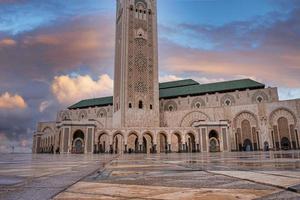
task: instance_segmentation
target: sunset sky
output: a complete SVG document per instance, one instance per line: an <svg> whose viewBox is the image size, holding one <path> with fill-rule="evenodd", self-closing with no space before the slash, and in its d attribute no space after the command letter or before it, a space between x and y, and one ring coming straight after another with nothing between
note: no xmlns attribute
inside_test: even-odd
<svg viewBox="0 0 300 200"><path fill-rule="evenodd" d="M0 0L0 152L10 151L12 145L16 151L30 151L32 136L38 121L54 121L58 111L82 99L112 95L113 83L115 19L115 0ZM278 87L280 99L300 98L300 0L158 0L159 62L160 80L165 81L192 78L202 83L221 81L248 77L264 83L271 87Z"/></svg>

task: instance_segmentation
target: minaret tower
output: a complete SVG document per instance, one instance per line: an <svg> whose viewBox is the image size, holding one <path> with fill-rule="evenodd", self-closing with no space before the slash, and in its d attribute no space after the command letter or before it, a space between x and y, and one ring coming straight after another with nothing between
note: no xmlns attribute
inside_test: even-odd
<svg viewBox="0 0 300 200"><path fill-rule="evenodd" d="M114 106L113 125L115 128L122 127L159 127L159 96L158 73L158 66L157 27L157 15L156 0L117 0L116 30L115 61L114 94Z"/></svg>

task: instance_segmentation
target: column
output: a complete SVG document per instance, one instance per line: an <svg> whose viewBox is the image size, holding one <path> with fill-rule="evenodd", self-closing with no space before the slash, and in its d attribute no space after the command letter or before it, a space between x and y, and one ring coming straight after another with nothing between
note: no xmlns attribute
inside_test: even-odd
<svg viewBox="0 0 300 200"><path fill-rule="evenodd" d="M68 153L69 137L70 128L64 128L63 134L62 147L63 145L62 152L63 153Z"/></svg>
<svg viewBox="0 0 300 200"><path fill-rule="evenodd" d="M182 145L182 152L186 152L186 144L184 142Z"/></svg>
<svg viewBox="0 0 300 200"><path fill-rule="evenodd" d="M113 146L114 145L110 144L110 151L109 149L110 154L113 154Z"/></svg>
<svg viewBox="0 0 300 200"><path fill-rule="evenodd" d="M86 148L86 153L93 153L93 147L94 149L93 142L93 129L92 127L88 127L87 130L87 132L86 145L87 143Z"/></svg>
<svg viewBox="0 0 300 200"><path fill-rule="evenodd" d="M288 124L289 135L290 141L291 149L297 149L295 148L294 147L292 136L292 133L291 126L292 125Z"/></svg>
<svg viewBox="0 0 300 200"><path fill-rule="evenodd" d="M207 146L207 142L208 138L206 131L207 131L206 128L202 128L202 145L201 145L203 149L203 152L208 152Z"/></svg>
<svg viewBox="0 0 300 200"><path fill-rule="evenodd" d="M157 153L157 144L154 144L153 147L153 153Z"/></svg>
<svg viewBox="0 0 300 200"><path fill-rule="evenodd" d="M125 149L124 153L128 153L127 146L127 144L125 144Z"/></svg>

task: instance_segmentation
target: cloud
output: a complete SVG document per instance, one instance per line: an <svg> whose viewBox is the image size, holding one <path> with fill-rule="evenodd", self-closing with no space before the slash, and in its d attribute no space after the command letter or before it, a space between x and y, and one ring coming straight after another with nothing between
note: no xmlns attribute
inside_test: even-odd
<svg viewBox="0 0 300 200"><path fill-rule="evenodd" d="M26 102L24 100L20 95L16 94L14 95L7 92L3 93L5 94L0 95L0 109L14 109L18 108L21 109L25 109L27 106Z"/></svg>
<svg viewBox="0 0 300 200"><path fill-rule="evenodd" d="M98 80L94 81L89 75L72 77L68 75L58 76L55 77L51 87L53 93L59 102L63 104L70 104L83 99L92 98L103 96L111 95L113 88L113 80L106 74L99 76Z"/></svg>
<svg viewBox="0 0 300 200"><path fill-rule="evenodd" d="M50 105L51 107L52 102L50 101L45 101L41 102L41 103L39 107L39 111L41 112L44 112Z"/></svg>
<svg viewBox="0 0 300 200"><path fill-rule="evenodd" d="M165 82L174 81L180 80L184 79L175 75L166 75L164 76L160 76L159 78L159 82Z"/></svg>
<svg viewBox="0 0 300 200"><path fill-rule="evenodd" d="M96 74L107 73L112 74L113 59L114 51L114 28L113 17L103 14L97 14L99 15L73 17L67 20L60 20L52 26L41 27L35 30L17 35L13 38L17 45L13 45L13 41L3 38L2 45L6 45L11 44L10 48L6 48L3 54L0 47L1 72L0 77L0 85L3 86L10 82L9 87L13 85L22 85L28 80L38 79L50 82L52 77L61 74L66 74L72 71L77 71L81 73L98 73ZM20 77L16 80L11 84L12 77Z"/></svg>
<svg viewBox="0 0 300 200"><path fill-rule="evenodd" d="M179 41L181 34L187 34L191 40L183 45L182 43L167 37L160 38L160 69L174 73L199 73L203 76L210 75L216 78L233 77L254 77L259 80L275 86L290 87L300 87L300 81L299 77L300 71L300 10L296 8L283 18L273 13L263 17L259 17L251 21L235 22L216 27L209 25L182 24L179 28L171 28L173 36L176 32ZM200 45L202 40L208 40L212 47L208 49ZM193 43L192 47L188 45Z"/></svg>
<svg viewBox="0 0 300 200"><path fill-rule="evenodd" d="M114 50L114 16L109 13L104 13L100 11L91 15L82 15L63 17L59 16L58 20L54 23L46 26L40 26L29 31L23 32L13 36L0 31L0 41L4 41L0 47L0 66L1 70L0 77L0 94L9 91L13 91L23 97L26 101L27 109L0 109L0 132L4 134L11 141L31 141L33 132L28 131L36 128L37 122L42 121L51 121L55 118L58 111L65 108L66 104L70 104L86 98L112 94L112 88L110 92L100 91L90 91L87 96L78 94L80 91L69 98L60 96L61 103L52 92L53 77L61 77L62 74L96 74L108 74L111 76L114 62L113 58ZM62 95L62 89L58 89L56 93ZM8 42L7 39L15 40L15 46L12 41ZM70 75L70 79L74 79L74 75ZM2 46L5 44L11 44L11 46ZM21 146L21 143L14 144Z"/></svg>
<svg viewBox="0 0 300 200"><path fill-rule="evenodd" d="M300 88L285 88L279 87L278 90L278 92L280 100L298 99L300 99Z"/></svg>
<svg viewBox="0 0 300 200"><path fill-rule="evenodd" d="M9 38L5 38L5 39L0 40L0 47L3 47L14 46L18 43L14 40Z"/></svg>

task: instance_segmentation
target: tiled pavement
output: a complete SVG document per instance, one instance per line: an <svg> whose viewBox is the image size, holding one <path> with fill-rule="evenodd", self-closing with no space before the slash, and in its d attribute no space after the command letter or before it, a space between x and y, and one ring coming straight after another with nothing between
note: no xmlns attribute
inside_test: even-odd
<svg viewBox="0 0 300 200"><path fill-rule="evenodd" d="M300 168L299 151L293 151L289 152L262 152L240 153L192 154L172 154L150 155L121 155L107 166L101 173L94 174L84 179L66 190L55 197L56 200L75 199L170 199L282 199L300 199L300 194L297 190L297 187L300 183Z"/></svg>
<svg viewBox="0 0 300 200"><path fill-rule="evenodd" d="M300 199L300 151L292 151L288 152L240 152L207 154L203 153L191 154L120 155L116 156L108 155L54 155L4 154L0 155L0 199L54 199L58 200L107 199L194 199Z"/></svg>
<svg viewBox="0 0 300 200"><path fill-rule="evenodd" d="M61 192L84 177L94 172L99 169L103 168L105 163L109 162L112 158L112 156L104 155L106 156L92 155L48 155L44 154L40 155L22 154L0 154L0 200L42 200L50 199L57 194Z"/></svg>

